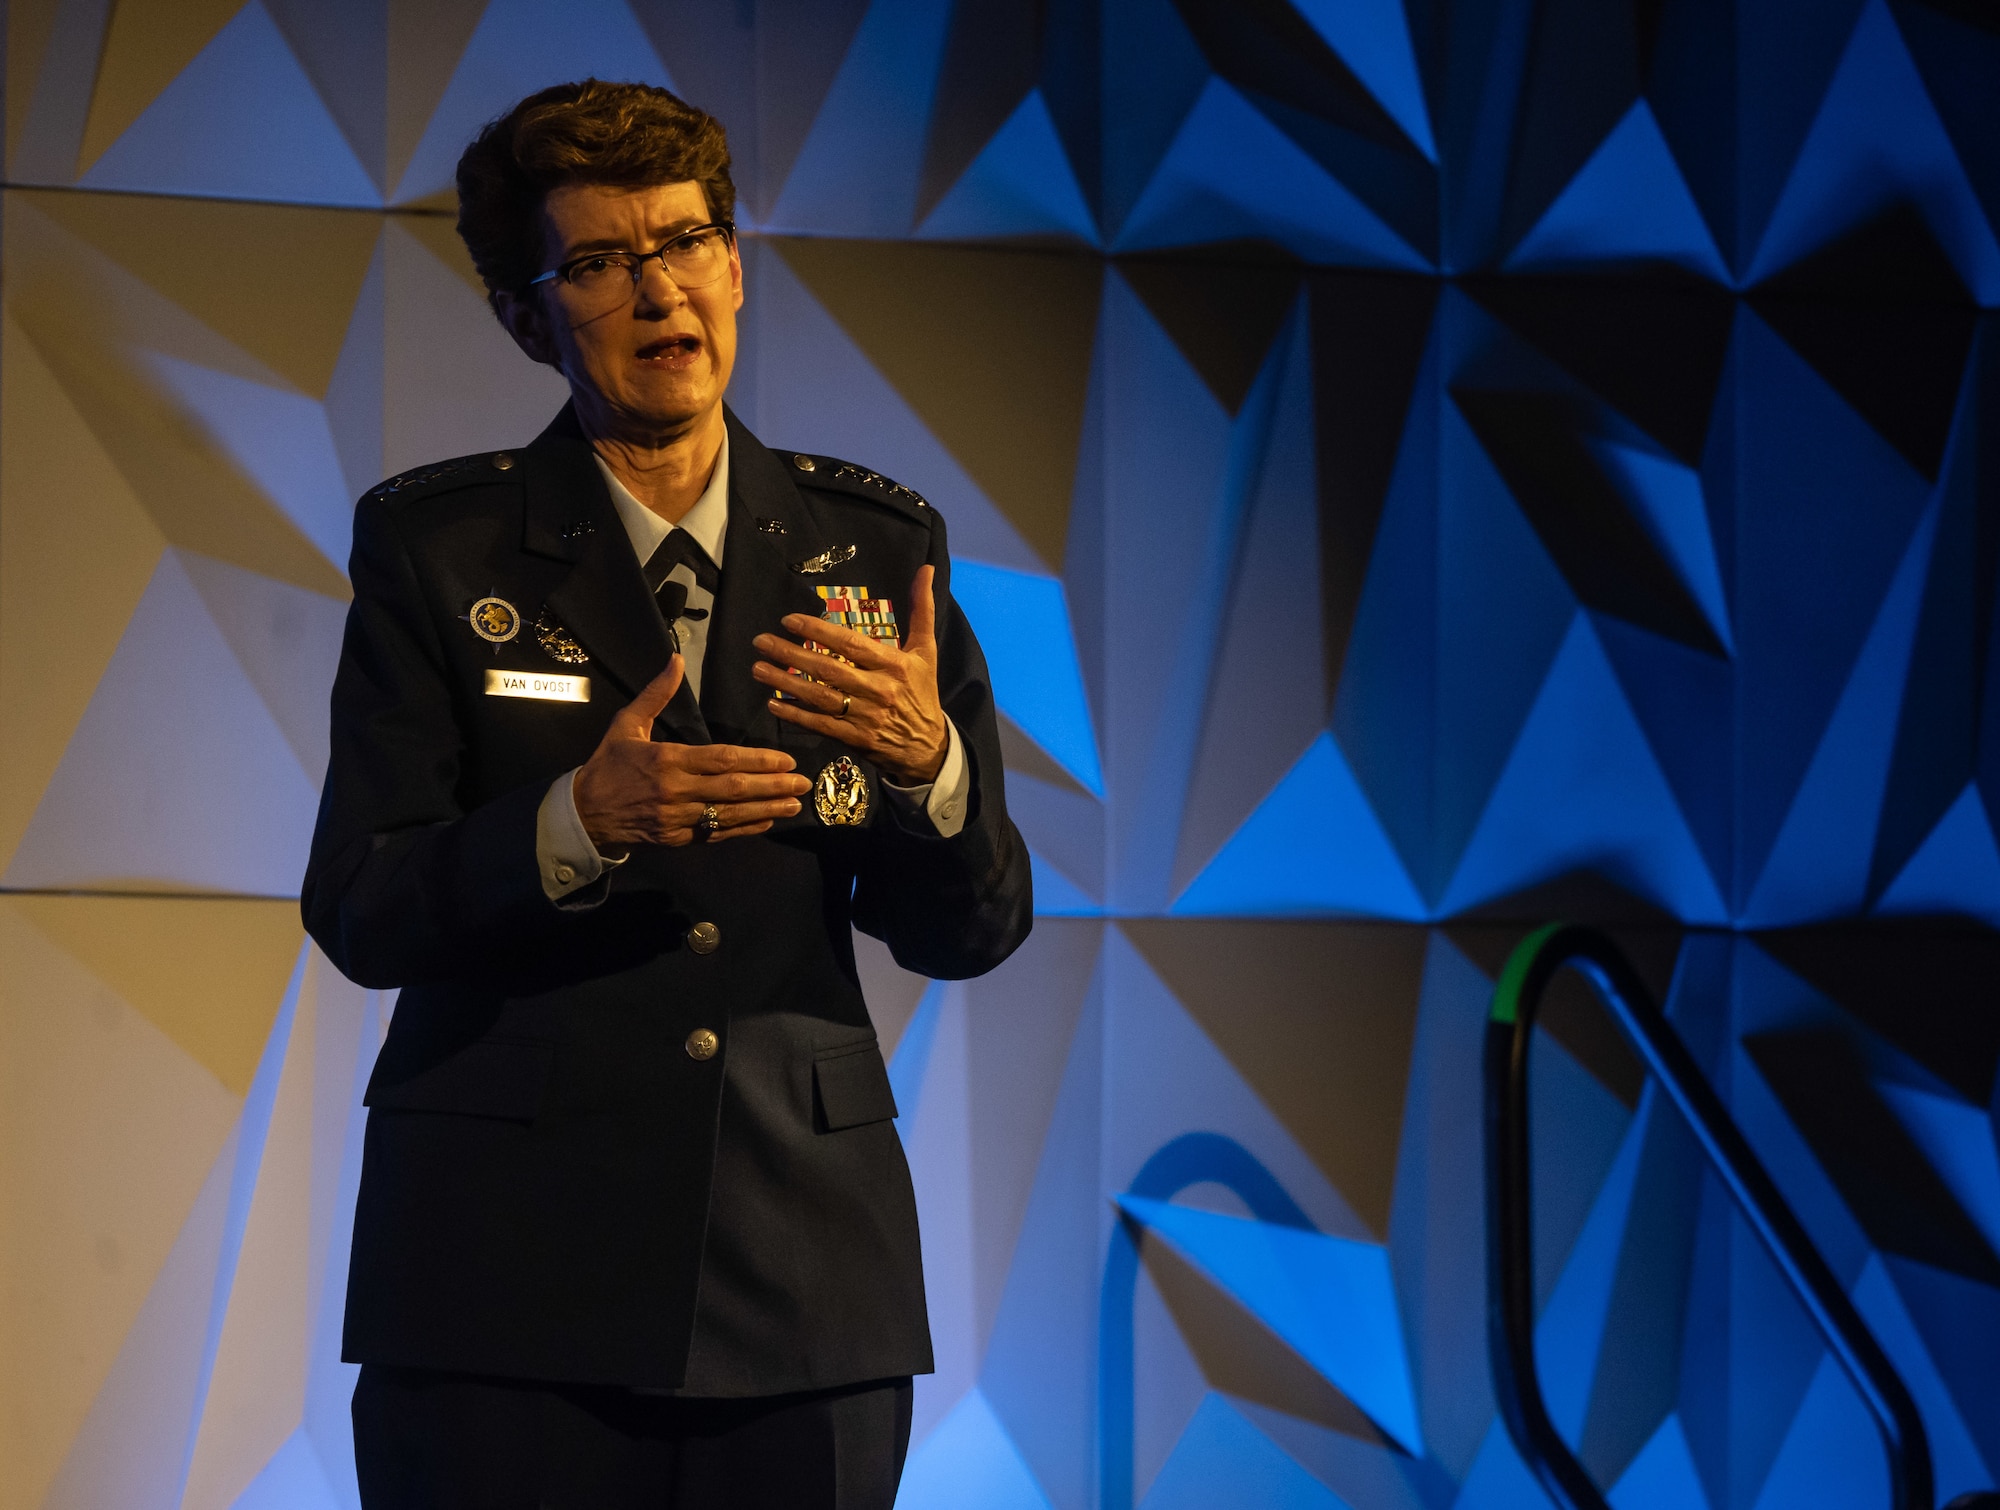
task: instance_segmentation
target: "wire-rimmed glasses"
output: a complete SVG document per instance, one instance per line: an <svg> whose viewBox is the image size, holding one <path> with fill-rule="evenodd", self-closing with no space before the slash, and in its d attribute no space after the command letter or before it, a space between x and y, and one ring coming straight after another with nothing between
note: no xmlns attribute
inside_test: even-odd
<svg viewBox="0 0 2000 1510"><path fill-rule="evenodd" d="M683 291L712 284L727 272L736 230L731 222L712 222L685 229L651 252L611 250L593 252L567 261L529 281L529 287L552 282L585 317L604 313L631 298L640 283L646 263L657 259L666 273Z"/></svg>

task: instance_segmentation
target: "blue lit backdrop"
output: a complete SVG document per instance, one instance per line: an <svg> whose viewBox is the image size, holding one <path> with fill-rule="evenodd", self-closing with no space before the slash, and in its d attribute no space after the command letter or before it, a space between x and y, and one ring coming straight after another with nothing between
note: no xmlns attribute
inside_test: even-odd
<svg viewBox="0 0 2000 1510"><path fill-rule="evenodd" d="M742 186L749 298L735 405L772 444L852 456L926 493L951 523L959 594L988 646L1043 920L1018 958L980 982L930 984L862 951L919 1188L940 1372L920 1384L908 1510L1509 1509L1541 1505L1495 1419L1484 1349L1477 1056L1489 980L1526 924L1557 914L1609 924L1632 949L1920 1400L1946 1492L1993 1484L2000 1467L1999 657L2000 23L1980 0L676 0L37 0L7 12L5 322L0 338L0 961L7 1189L0 1506L351 1506L338 1328L364 1075L391 1003L340 981L301 938L293 896L321 775L351 497L388 472L529 437L562 397L493 327L449 227L450 168L476 125L531 88L584 73L666 82L727 120ZM1578 993L1553 1001L1537 1079L1541 1357L1556 1415L1620 1510L1879 1506L1883 1471L1857 1402L1605 1022Z"/></svg>

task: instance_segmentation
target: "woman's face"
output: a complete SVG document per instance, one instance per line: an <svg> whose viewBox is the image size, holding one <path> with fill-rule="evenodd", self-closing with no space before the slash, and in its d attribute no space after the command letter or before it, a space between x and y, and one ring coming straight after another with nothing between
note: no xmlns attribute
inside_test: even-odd
<svg viewBox="0 0 2000 1510"><path fill-rule="evenodd" d="M500 303L503 318L527 355L557 367L569 381L586 428L596 434L633 433L664 437L719 423L721 402L734 367L737 310L743 304L742 264L732 241L725 274L699 287L681 288L656 259L644 264L638 286L606 308L559 277ZM692 181L632 190L585 184L563 185L548 194L543 209L545 271L597 250L649 253L711 218L703 189Z"/></svg>

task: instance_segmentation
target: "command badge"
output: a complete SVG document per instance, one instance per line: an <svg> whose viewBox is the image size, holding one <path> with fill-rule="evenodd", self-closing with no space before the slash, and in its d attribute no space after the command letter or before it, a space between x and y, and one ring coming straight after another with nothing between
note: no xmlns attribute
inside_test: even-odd
<svg viewBox="0 0 2000 1510"><path fill-rule="evenodd" d="M519 634L522 624L521 616L513 605L497 597L488 597L477 601L469 611L468 619L475 633L495 645L509 642Z"/></svg>
<svg viewBox="0 0 2000 1510"><path fill-rule="evenodd" d="M850 757L842 755L822 769L814 786L814 807L822 823L828 826L859 826L864 822L868 809L868 794L866 778L858 764Z"/></svg>

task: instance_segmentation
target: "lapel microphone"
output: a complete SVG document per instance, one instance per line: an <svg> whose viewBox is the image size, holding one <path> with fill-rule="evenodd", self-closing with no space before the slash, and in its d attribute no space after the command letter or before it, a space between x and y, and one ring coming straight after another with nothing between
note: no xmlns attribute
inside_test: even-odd
<svg viewBox="0 0 2000 1510"><path fill-rule="evenodd" d="M707 618L707 610L687 608L688 590L686 583L671 579L662 582L654 596L676 650L682 649L676 625L681 619L698 620Z"/></svg>

